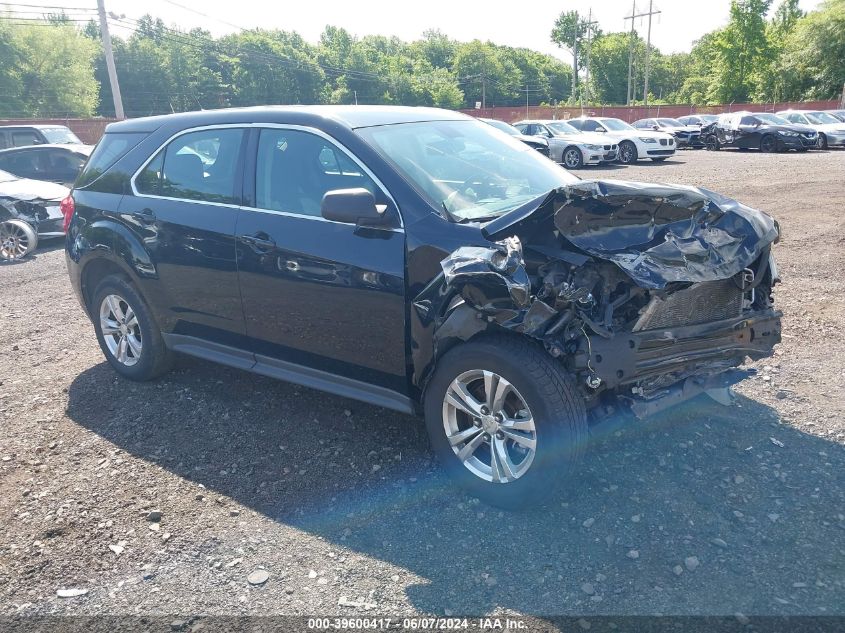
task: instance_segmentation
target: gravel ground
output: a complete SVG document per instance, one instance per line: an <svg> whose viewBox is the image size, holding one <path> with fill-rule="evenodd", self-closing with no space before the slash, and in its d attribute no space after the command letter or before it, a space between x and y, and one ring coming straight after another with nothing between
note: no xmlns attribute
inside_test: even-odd
<svg viewBox="0 0 845 633"><path fill-rule="evenodd" d="M514 514L487 507L450 489L432 462L422 422L393 412L195 360L183 359L176 371L156 383L134 384L117 378L103 360L90 325L72 295L60 246L51 246L24 262L0 267L0 581L0 615L97 614L520 614L535 616L586 614L845 614L845 392L843 376L845 313L845 151L797 154L683 152L667 163L584 171L581 176L684 183L715 189L776 215L785 235L775 251L784 281L775 294L785 317L784 341L772 359L759 363L759 376L739 385L737 404L728 409L703 398L641 424L599 435L579 479L546 508ZM56 592L76 589L86 594L62 599Z"/></svg>

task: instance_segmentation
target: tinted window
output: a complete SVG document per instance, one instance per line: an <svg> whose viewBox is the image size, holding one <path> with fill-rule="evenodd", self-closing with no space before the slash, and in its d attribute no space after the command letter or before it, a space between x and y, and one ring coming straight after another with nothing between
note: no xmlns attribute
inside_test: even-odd
<svg viewBox="0 0 845 633"><path fill-rule="evenodd" d="M585 120L581 128L584 131L594 131L599 128L599 124L595 121L589 120Z"/></svg>
<svg viewBox="0 0 845 633"><path fill-rule="evenodd" d="M33 178L38 179L41 173L45 171L46 167L45 161L40 159L43 157L42 152L34 151L15 151L0 158L0 168L23 178Z"/></svg>
<svg viewBox="0 0 845 633"><path fill-rule="evenodd" d="M33 145L41 143L41 139L34 131L28 130L21 130L19 131L13 131L11 135L12 139L12 145L17 147Z"/></svg>
<svg viewBox="0 0 845 633"><path fill-rule="evenodd" d="M740 125L753 126L759 123L758 119L754 117L750 116L745 116L740 120Z"/></svg>
<svg viewBox="0 0 845 633"><path fill-rule="evenodd" d="M568 123L573 127L579 130L584 130L584 121L580 120L570 120L566 122Z"/></svg>
<svg viewBox="0 0 845 633"><path fill-rule="evenodd" d="M243 129L226 129L205 130L184 134L175 139L157 155L136 179L136 187L139 193L185 199L232 204L235 200L235 185L239 154L243 137Z"/></svg>
<svg viewBox="0 0 845 633"><path fill-rule="evenodd" d="M322 200L325 193L332 190L362 187L377 193L375 184L348 155L328 141L316 135L296 130L264 129L260 134L256 167L256 206L261 208L315 216L319 216Z"/></svg>
<svg viewBox="0 0 845 633"><path fill-rule="evenodd" d="M55 170L68 170L72 171L79 170L85 162L85 157L71 152L56 149L47 151L51 168Z"/></svg>
<svg viewBox="0 0 845 633"><path fill-rule="evenodd" d="M82 173L77 181L76 187L81 187L91 184L141 141L147 135L143 133L109 133L104 135L91 154Z"/></svg>

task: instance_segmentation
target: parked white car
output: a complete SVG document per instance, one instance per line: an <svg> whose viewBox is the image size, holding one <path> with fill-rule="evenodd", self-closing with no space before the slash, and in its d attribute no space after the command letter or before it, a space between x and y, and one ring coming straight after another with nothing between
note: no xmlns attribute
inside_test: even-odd
<svg viewBox="0 0 845 633"><path fill-rule="evenodd" d="M556 120L526 120L512 124L525 135L537 136L548 139L550 149L550 157L558 163L562 163L567 169L577 169L587 165L595 165L616 160L618 151L617 143L599 134L592 134L584 133L562 121Z"/></svg>
<svg viewBox="0 0 845 633"><path fill-rule="evenodd" d="M637 129L620 119L607 117L580 117L566 121L572 126L584 132L596 132L606 138L615 140L619 146L619 161L624 164L631 164L642 158L649 158L656 162L663 161L675 154L677 147L673 136L665 133Z"/></svg>
<svg viewBox="0 0 845 633"><path fill-rule="evenodd" d="M805 125L814 129L818 133L817 148L826 149L830 146L845 146L845 124L834 116L824 111L806 110L788 110L779 112L777 114L793 123Z"/></svg>

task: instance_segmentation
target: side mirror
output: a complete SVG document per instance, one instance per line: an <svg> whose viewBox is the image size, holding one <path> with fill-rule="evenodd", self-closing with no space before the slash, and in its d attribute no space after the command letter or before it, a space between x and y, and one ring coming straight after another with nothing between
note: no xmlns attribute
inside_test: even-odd
<svg viewBox="0 0 845 633"><path fill-rule="evenodd" d="M659 131L660 129L660 127L656 125L655 125L651 128L655 131Z"/></svg>
<svg viewBox="0 0 845 633"><path fill-rule="evenodd" d="M321 214L323 218L333 221L371 226L384 224L387 218L386 209L376 205L375 198L371 192L365 188L336 189L324 193L321 205Z"/></svg>

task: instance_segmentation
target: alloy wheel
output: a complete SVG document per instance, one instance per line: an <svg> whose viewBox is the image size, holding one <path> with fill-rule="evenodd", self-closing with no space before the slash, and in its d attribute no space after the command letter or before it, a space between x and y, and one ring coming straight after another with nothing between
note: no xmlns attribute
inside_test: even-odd
<svg viewBox="0 0 845 633"><path fill-rule="evenodd" d="M446 437L456 456L471 473L483 480L495 483L506 483L514 481L526 473L534 460L537 444L535 423L528 405L515 387L503 377L493 372L482 370L471 370L461 374L452 381L444 397L442 416Z"/></svg>
<svg viewBox="0 0 845 633"><path fill-rule="evenodd" d="M635 149L633 145L629 143L622 143L619 148L620 159L622 163L627 164L632 163L634 159Z"/></svg>
<svg viewBox="0 0 845 633"><path fill-rule="evenodd" d="M142 352L142 337L139 323L135 312L125 299L115 294L109 294L103 300L100 307L100 326L106 346L113 357L120 363L126 366L133 366L140 360Z"/></svg>
<svg viewBox="0 0 845 633"><path fill-rule="evenodd" d="M13 222L4 222L0 224L0 259L9 261L22 258L31 250L31 239L24 228Z"/></svg>
<svg viewBox="0 0 845 633"><path fill-rule="evenodd" d="M580 150L573 148L569 148L564 154L564 162L565 166L571 169L577 168L581 165L582 161Z"/></svg>

